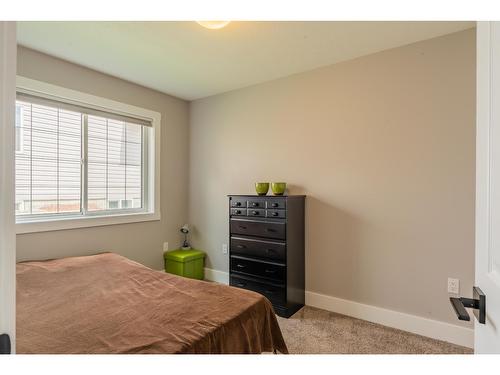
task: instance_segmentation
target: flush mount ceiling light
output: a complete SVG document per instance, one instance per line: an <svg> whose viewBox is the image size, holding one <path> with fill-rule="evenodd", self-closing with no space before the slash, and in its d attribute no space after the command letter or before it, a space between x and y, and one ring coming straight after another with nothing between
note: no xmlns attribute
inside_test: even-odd
<svg viewBox="0 0 500 375"><path fill-rule="evenodd" d="M228 25L231 21L196 21L198 24L206 28L211 29L220 29Z"/></svg>

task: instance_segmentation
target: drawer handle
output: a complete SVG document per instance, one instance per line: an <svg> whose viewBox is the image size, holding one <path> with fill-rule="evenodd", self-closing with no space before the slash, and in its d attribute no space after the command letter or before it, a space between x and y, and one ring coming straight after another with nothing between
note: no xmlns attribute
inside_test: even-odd
<svg viewBox="0 0 500 375"><path fill-rule="evenodd" d="M240 224L239 229L247 230L246 229L248 228L245 226L241 226Z"/></svg>
<svg viewBox="0 0 500 375"><path fill-rule="evenodd" d="M252 214L255 215L259 215L259 212L257 211L252 211Z"/></svg>
<svg viewBox="0 0 500 375"><path fill-rule="evenodd" d="M265 273L272 274L273 274L277 271L275 270L271 270L267 269L266 268Z"/></svg>
<svg viewBox="0 0 500 375"><path fill-rule="evenodd" d="M241 214L241 210L236 210L235 213L237 214Z"/></svg>
<svg viewBox="0 0 500 375"><path fill-rule="evenodd" d="M240 264L235 265L239 268L241 268L241 269L246 267L247 266Z"/></svg>
<svg viewBox="0 0 500 375"><path fill-rule="evenodd" d="M274 292L269 290L265 290L264 293L272 295L274 294Z"/></svg>
<svg viewBox="0 0 500 375"><path fill-rule="evenodd" d="M276 230L272 228L266 228L266 231L271 232L276 232Z"/></svg>
<svg viewBox="0 0 500 375"><path fill-rule="evenodd" d="M252 207L257 207L260 205L256 202L253 202L252 205Z"/></svg>
<svg viewBox="0 0 500 375"><path fill-rule="evenodd" d="M236 201L235 206L240 207L241 206L241 202L237 202Z"/></svg>
<svg viewBox="0 0 500 375"><path fill-rule="evenodd" d="M235 247L242 249L246 248L246 246L244 245L238 245Z"/></svg>
<svg viewBox="0 0 500 375"><path fill-rule="evenodd" d="M272 203L272 205L271 206L275 208L276 208L280 205L277 203Z"/></svg>
<svg viewBox="0 0 500 375"><path fill-rule="evenodd" d="M279 213L275 211L275 212L272 213L272 216L278 216L279 214Z"/></svg>
<svg viewBox="0 0 500 375"><path fill-rule="evenodd" d="M241 287L243 287L247 285L244 283L237 283L236 286Z"/></svg>

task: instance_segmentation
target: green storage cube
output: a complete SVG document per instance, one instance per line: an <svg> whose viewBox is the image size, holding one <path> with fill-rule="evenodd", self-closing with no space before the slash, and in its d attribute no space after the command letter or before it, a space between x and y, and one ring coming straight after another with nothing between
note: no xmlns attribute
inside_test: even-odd
<svg viewBox="0 0 500 375"><path fill-rule="evenodd" d="M204 280L204 263L205 253L196 249L186 250L180 249L178 250L171 251L164 253L165 267L165 272L190 278Z"/></svg>

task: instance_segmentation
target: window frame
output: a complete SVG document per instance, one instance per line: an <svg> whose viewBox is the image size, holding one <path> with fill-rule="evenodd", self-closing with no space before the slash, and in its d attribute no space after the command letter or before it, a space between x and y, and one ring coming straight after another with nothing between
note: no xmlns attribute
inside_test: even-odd
<svg viewBox="0 0 500 375"><path fill-rule="evenodd" d="M41 215L25 217L16 217L16 230L18 234L70 229L161 220L160 205L160 144L161 114L157 112L116 101L20 76L16 78L17 92L97 110L150 121L153 126L146 131L143 130L145 148L143 146L143 207L139 209L127 209L95 211L80 213ZM82 191L82 201L86 195L86 185ZM82 175L83 184L86 184L86 176ZM86 138L82 146L86 147Z"/></svg>

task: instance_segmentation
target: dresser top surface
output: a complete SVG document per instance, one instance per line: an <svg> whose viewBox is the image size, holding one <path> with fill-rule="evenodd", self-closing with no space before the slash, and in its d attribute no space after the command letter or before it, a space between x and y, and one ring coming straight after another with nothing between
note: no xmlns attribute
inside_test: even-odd
<svg viewBox="0 0 500 375"><path fill-rule="evenodd" d="M304 198L307 196L305 195L261 195L243 194L229 194L226 196L231 197L240 197L259 198L265 198L263 199L270 198Z"/></svg>

